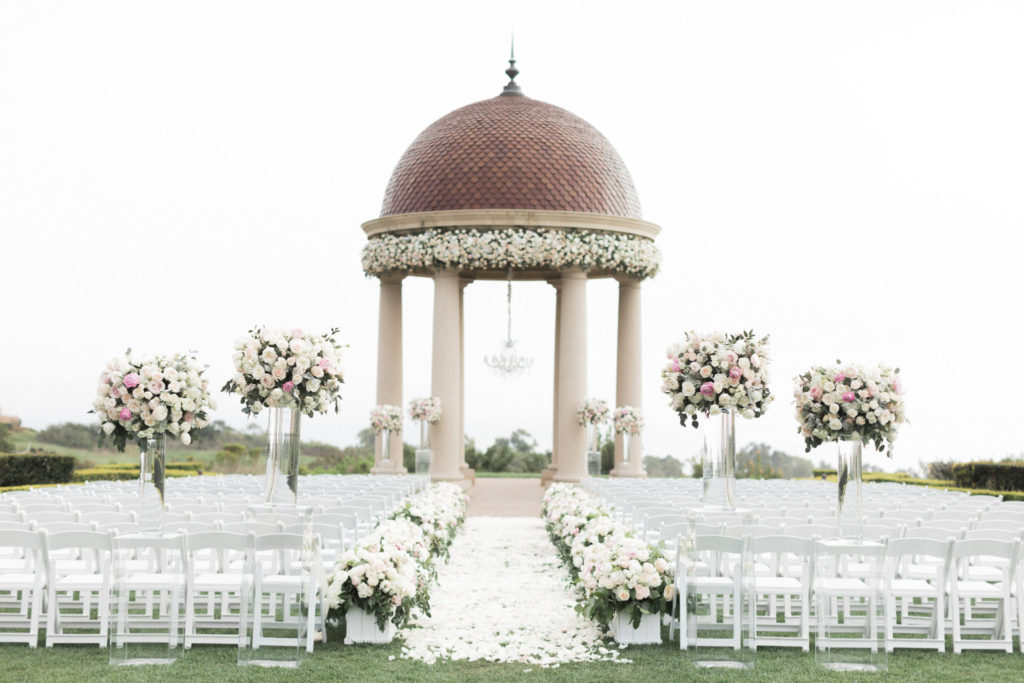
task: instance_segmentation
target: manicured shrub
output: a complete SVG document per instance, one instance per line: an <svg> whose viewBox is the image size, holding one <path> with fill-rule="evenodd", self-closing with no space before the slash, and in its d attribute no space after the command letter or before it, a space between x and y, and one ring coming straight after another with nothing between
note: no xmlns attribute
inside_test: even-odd
<svg viewBox="0 0 1024 683"><path fill-rule="evenodd" d="M24 486L29 485L67 483L71 481L74 468L74 456L47 454L15 454L13 455L0 455L0 486Z"/></svg>
<svg viewBox="0 0 1024 683"><path fill-rule="evenodd" d="M996 463L984 461L960 463L953 466L953 474L956 485L960 487L985 489L1001 491L1024 491L1024 463Z"/></svg>
<svg viewBox="0 0 1024 683"><path fill-rule="evenodd" d="M133 469L105 469L97 468L93 469L79 470L74 473L74 481L78 482L99 481L121 481L137 479L139 476L139 471L137 467ZM165 477L182 477L193 476L197 474L195 471L169 468L165 470Z"/></svg>

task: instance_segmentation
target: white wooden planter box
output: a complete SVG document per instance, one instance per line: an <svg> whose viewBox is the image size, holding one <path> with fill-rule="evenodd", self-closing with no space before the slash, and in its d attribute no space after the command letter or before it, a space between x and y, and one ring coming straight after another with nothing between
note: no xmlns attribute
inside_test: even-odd
<svg viewBox="0 0 1024 683"><path fill-rule="evenodd" d="M346 631L345 644L362 643L376 643L380 644L389 643L393 640L395 633L395 626L389 618L383 631L378 628L375 615L368 613L357 607L353 606L346 612Z"/></svg>
<svg viewBox="0 0 1024 683"><path fill-rule="evenodd" d="M623 644L662 644L660 615L654 614L643 614L638 628L633 627L627 612L620 610L615 615L609 625L616 642Z"/></svg>

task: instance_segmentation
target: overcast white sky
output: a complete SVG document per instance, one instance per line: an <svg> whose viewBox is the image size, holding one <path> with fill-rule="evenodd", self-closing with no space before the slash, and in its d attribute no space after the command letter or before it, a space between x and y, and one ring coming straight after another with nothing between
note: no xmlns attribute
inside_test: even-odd
<svg viewBox="0 0 1024 683"><path fill-rule="evenodd" d="M909 417L888 468L940 459L995 457L1022 451L1020 234L1024 220L1024 2L865 1L624 2L184 2L0 0L0 407L37 429L58 421L84 421L104 361L128 347L151 353L196 349L217 386L229 377L232 341L256 322L317 330L339 325L348 348L343 412L303 422L304 436L343 445L353 441L375 400L377 283L360 272L361 223L377 216L391 170L414 137L440 115L500 92L512 28L524 92L586 118L608 137L632 172L647 219L662 226L663 271L644 287L645 451L687 458L699 450L698 434L681 428L658 389L664 348L688 329L753 329L773 335L775 404L763 419L737 424L738 444L760 439L795 454L803 451L792 413L791 378L813 362L884 361L904 368ZM498 349L504 333L503 283L476 283L467 290L467 433L483 445L522 426L550 447L554 295L546 284L521 284L514 290L514 334L537 361L529 376L507 382L488 374L481 357ZM405 399L429 394L432 285L412 278L405 286ZM614 401L615 286L607 280L588 286L590 394ZM245 419L226 395L216 416L241 427Z"/></svg>

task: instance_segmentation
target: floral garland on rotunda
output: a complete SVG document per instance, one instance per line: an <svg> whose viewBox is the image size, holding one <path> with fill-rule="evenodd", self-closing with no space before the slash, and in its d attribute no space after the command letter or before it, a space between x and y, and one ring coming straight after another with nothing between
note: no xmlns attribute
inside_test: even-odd
<svg viewBox="0 0 1024 683"><path fill-rule="evenodd" d="M433 229L414 234L387 234L371 237L364 248L362 258L363 271L369 276L436 268L457 268L463 270L506 270L579 268L583 270L602 269L635 278L650 278L657 273L661 260L660 252L651 240L631 235L584 230L510 228L495 230L460 229L448 230Z"/></svg>

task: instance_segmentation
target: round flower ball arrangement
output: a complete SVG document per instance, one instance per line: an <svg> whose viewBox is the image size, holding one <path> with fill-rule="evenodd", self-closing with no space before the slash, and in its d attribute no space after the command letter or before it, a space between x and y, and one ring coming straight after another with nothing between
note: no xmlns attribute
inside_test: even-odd
<svg viewBox="0 0 1024 683"><path fill-rule="evenodd" d="M224 386L222 390L240 397L243 414L254 416L267 409L269 417L265 494L266 504L296 504L298 493L298 468L300 445L300 421L303 414L312 417L318 413L325 413L333 405L335 412L339 411L340 387L344 380L340 363L341 346L335 339L339 331L337 327L322 335L308 334L299 329L288 330L256 327L236 342L233 355L235 374Z"/></svg>
<svg viewBox="0 0 1024 683"><path fill-rule="evenodd" d="M807 452L828 442L837 442L837 499L840 534L860 535L862 484L862 446L871 443L878 452L885 452L892 458L892 445L898 435L899 426L906 422L902 383L899 376L899 368L893 369L883 365L868 368L852 364L845 365L839 360L832 367L816 366L795 378L796 417Z"/></svg>
<svg viewBox="0 0 1024 683"><path fill-rule="evenodd" d="M429 474L432 458L432 452L429 447L427 425L437 424L442 417L441 399L437 396L427 398L416 398L409 402L408 413L411 418L420 423L420 445L415 454L415 473L419 475Z"/></svg>
<svg viewBox="0 0 1024 683"><path fill-rule="evenodd" d="M735 415L751 420L761 417L773 399L768 383L768 337L757 338L752 330L736 334L715 333L700 335L692 331L686 333L686 340L670 347L667 352L669 360L662 372L662 391L671 397L670 407L677 412L682 426L689 424L696 428L704 422L704 446L702 450L703 501L706 506L735 509Z"/></svg>
<svg viewBox="0 0 1024 683"><path fill-rule="evenodd" d="M124 452L129 440L136 441L140 451L140 522L144 529L159 528L164 505L166 466L166 436L170 435L185 445L191 444L193 434L208 424L211 411L217 408L210 394L204 366L200 366L193 353L167 356L140 356L129 349L124 355L113 358L101 374L91 413L97 414L100 420L100 444L108 437L119 452Z"/></svg>
<svg viewBox="0 0 1024 683"><path fill-rule="evenodd" d="M577 424L587 429L587 470L589 476L599 476L601 467L600 442L600 434L599 427L609 420L609 409L607 403L603 400L595 398L586 398L577 405Z"/></svg>
<svg viewBox="0 0 1024 683"><path fill-rule="evenodd" d="M623 435L624 440L623 447L623 463L630 463L630 440L642 432L644 424L643 419L642 410L638 408L630 406L622 406L615 409L613 413L613 426L615 433Z"/></svg>

